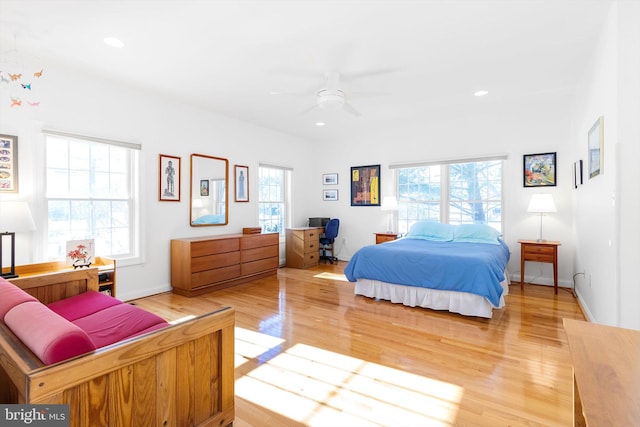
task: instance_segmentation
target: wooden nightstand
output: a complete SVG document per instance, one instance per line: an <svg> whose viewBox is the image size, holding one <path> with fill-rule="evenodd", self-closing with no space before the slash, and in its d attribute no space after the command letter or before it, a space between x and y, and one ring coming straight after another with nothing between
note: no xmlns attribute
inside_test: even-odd
<svg viewBox="0 0 640 427"><path fill-rule="evenodd" d="M521 244L521 288L523 290L525 270L525 261L530 261L548 263L553 263L554 285L554 290L556 295L558 293L557 262L557 247L562 244L558 241L543 241L539 242L535 240L521 240L517 241Z"/></svg>
<svg viewBox="0 0 640 427"><path fill-rule="evenodd" d="M381 232L377 233L374 233L376 237L376 244L378 244L390 241L396 240L398 236L397 233Z"/></svg>

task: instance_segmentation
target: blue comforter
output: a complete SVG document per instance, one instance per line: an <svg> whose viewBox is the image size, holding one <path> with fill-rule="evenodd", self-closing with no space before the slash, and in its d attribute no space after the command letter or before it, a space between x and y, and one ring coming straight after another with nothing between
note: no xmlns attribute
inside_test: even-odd
<svg viewBox="0 0 640 427"><path fill-rule="evenodd" d="M354 282L359 278L373 279L390 283L444 290L450 290L471 293L486 297L494 306L498 307L503 291L501 282L505 279L504 275L509 256L508 246L501 239L499 245L480 243L440 242L420 239L404 238L392 242L364 247L357 251L346 266L344 272L348 280Z"/></svg>

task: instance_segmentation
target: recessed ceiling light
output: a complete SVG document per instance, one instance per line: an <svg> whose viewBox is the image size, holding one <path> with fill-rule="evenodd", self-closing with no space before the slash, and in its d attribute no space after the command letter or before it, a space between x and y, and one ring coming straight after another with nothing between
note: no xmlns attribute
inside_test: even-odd
<svg viewBox="0 0 640 427"><path fill-rule="evenodd" d="M480 97L484 96L488 94L488 91L484 90L479 90L474 93L474 96L479 97Z"/></svg>
<svg viewBox="0 0 640 427"><path fill-rule="evenodd" d="M325 126L327 124L324 122L316 122L316 124L315 122L316 126L321 127L321 126Z"/></svg>
<svg viewBox="0 0 640 427"><path fill-rule="evenodd" d="M124 43L119 39L114 37L105 37L103 40L105 44L111 47L118 48L122 48L124 47Z"/></svg>

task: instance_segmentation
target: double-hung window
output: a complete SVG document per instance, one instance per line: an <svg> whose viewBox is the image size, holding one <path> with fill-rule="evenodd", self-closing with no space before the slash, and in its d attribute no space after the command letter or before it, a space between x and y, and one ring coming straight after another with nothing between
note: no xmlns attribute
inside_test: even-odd
<svg viewBox="0 0 640 427"><path fill-rule="evenodd" d="M477 223L489 225L502 232L502 208L503 200L502 186L503 156L478 160L458 161L391 166L396 170L397 186L399 233L406 233L416 221L434 221L453 224Z"/></svg>
<svg viewBox="0 0 640 427"><path fill-rule="evenodd" d="M138 157L140 146L136 144L72 135L51 131L45 131L46 159L46 188L45 192L47 216L46 235L47 249L46 258L52 260L64 259L67 240L94 239L96 254L123 259L139 257L138 196Z"/></svg>
<svg viewBox="0 0 640 427"><path fill-rule="evenodd" d="M259 224L264 232L278 232L283 236L288 223L289 211L289 197L291 181L291 169L274 166L260 165L259 170Z"/></svg>

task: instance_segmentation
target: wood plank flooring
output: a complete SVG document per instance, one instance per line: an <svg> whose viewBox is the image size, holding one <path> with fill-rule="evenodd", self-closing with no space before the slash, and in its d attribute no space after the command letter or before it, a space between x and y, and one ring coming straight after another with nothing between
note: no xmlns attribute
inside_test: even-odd
<svg viewBox="0 0 640 427"><path fill-rule="evenodd" d="M233 306L236 311L236 427L255 426L572 426L572 370L562 318L585 319L572 293L562 289L555 296L552 287L526 285L521 293L519 282L511 284L506 309L496 310L492 319L483 319L378 301L353 294L353 285L345 280L342 274L345 262L304 270L281 268L276 278L267 278L192 298L167 293L136 300L136 304L169 320L210 311L222 306Z"/></svg>

